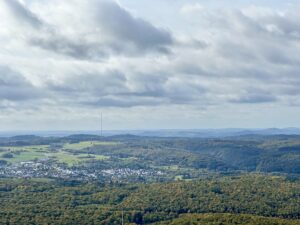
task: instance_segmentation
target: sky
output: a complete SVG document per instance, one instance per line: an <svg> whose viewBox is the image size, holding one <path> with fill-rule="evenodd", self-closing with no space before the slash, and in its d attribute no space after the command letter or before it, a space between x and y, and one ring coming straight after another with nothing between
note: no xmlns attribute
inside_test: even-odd
<svg viewBox="0 0 300 225"><path fill-rule="evenodd" d="M154 129L254 128L281 127L300 127L300 2L295 0L286 1L278 0L197 0L67 0L0 0L0 130L100 130L100 114L103 114L103 128L107 130Z"/></svg>

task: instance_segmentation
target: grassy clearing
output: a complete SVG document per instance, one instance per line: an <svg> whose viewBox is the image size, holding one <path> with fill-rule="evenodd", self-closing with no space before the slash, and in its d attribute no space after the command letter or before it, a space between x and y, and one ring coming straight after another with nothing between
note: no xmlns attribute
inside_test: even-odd
<svg viewBox="0 0 300 225"><path fill-rule="evenodd" d="M45 158L45 154L40 152L32 151L24 151L26 152L22 152L19 154L14 154L14 157L12 158L3 158L1 155L1 158L6 160L7 161L11 163L17 163L21 162L34 161L36 159Z"/></svg>
<svg viewBox="0 0 300 225"><path fill-rule="evenodd" d="M70 153L61 151L61 152L52 153L48 154L47 155L55 158L58 162L62 163L66 163L70 166L81 163L82 162L94 159L95 160L104 160L109 158L110 157L100 155L82 154L74 155Z"/></svg>
<svg viewBox="0 0 300 225"><path fill-rule="evenodd" d="M62 149L59 149L55 152L56 151L50 151L50 145L39 145L11 147L1 147L2 152L0 154L0 159L3 159L11 163L15 163L33 161L36 159L52 158L56 160L60 163L65 163L71 166L86 161L94 159L95 160L104 160L110 158L102 155L84 154L73 154L69 152L62 150L64 149L79 150L94 146L100 146L115 145L119 143L115 142L110 142L90 141L81 142L70 144L68 143L64 145ZM13 153L13 158L6 158L2 156L7 153Z"/></svg>
<svg viewBox="0 0 300 225"><path fill-rule="evenodd" d="M183 175L179 175L175 176L174 180L176 180L174 181L184 180L184 179Z"/></svg>
<svg viewBox="0 0 300 225"><path fill-rule="evenodd" d="M45 152L48 152L49 148L49 145L32 145L30 146L19 146L9 147L11 146L6 147L2 147L0 148L4 151L3 152L0 156L0 159L3 159L11 163L17 163L22 162L33 161L36 159L46 158L45 156ZM6 158L2 156L6 153L11 153L13 154L13 158Z"/></svg>
<svg viewBox="0 0 300 225"><path fill-rule="evenodd" d="M171 165L169 166L158 166L159 169L171 171L178 171L180 169L178 165Z"/></svg>
<svg viewBox="0 0 300 225"><path fill-rule="evenodd" d="M109 142L93 141L83 141L85 142L74 143L70 144L70 143L65 144L63 147L65 149L79 150L95 146L106 146L117 145L120 143L116 142Z"/></svg>
<svg viewBox="0 0 300 225"><path fill-rule="evenodd" d="M138 158L134 157L129 157L125 158L119 158L122 160L126 162L133 162L138 160Z"/></svg>
<svg viewBox="0 0 300 225"><path fill-rule="evenodd" d="M1 154L0 159L4 159L9 162L12 163L16 163L32 161L39 159L52 158L56 160L60 163L66 163L70 166L86 161L91 160L105 160L109 158L109 157L101 155L81 154L76 155L66 152L61 151L59 152L53 152L45 153L33 151L29 151L25 152L21 152L20 154L14 154L14 158L3 158Z"/></svg>
<svg viewBox="0 0 300 225"><path fill-rule="evenodd" d="M5 147L1 149L5 150L0 155L0 159L3 159L11 163L16 163L32 161L39 159L52 158L60 163L65 163L69 165L70 166L84 162L90 160L104 160L109 158L109 157L101 155L85 154L76 154L76 155L69 152L63 151L61 150L56 152L52 151L49 150L49 146L28 146L24 147ZM13 157L14 158L7 158L2 156L7 153L12 153ZM77 149L79 149L79 146L87 146L87 143L78 143Z"/></svg>

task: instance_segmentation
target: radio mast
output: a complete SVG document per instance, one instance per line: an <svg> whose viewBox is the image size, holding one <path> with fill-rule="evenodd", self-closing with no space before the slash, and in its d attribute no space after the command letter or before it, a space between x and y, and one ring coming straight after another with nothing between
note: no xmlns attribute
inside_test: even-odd
<svg viewBox="0 0 300 225"><path fill-rule="evenodd" d="M100 120L100 136L102 137L103 132L102 128L103 130L102 117L102 113L101 111Z"/></svg>

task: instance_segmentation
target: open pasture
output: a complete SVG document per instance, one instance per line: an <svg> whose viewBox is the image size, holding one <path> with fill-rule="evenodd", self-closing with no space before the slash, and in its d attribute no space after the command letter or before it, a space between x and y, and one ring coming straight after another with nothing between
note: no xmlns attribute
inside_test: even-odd
<svg viewBox="0 0 300 225"><path fill-rule="evenodd" d="M39 145L10 147L10 146L5 147L1 147L0 158L1 160L5 160L10 163L16 163L25 162L44 159L53 159L60 163L65 163L70 166L84 162L90 160L104 160L108 158L107 156L90 154L75 154L71 152L65 151L63 149L74 150L79 150L97 145L113 145L118 143L107 142L85 141L86 142L72 143L73 144L68 143L63 146L63 148L52 149L49 145Z"/></svg>
<svg viewBox="0 0 300 225"><path fill-rule="evenodd" d="M87 148L89 148L95 146L108 146L117 145L120 143L116 142L110 142L94 141L81 141L83 142L73 143L68 143L64 144L63 149L80 150Z"/></svg>

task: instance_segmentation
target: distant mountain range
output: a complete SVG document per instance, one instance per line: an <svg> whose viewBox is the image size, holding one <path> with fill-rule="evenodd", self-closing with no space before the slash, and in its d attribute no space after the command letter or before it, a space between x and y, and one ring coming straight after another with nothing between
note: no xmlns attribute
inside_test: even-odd
<svg viewBox="0 0 300 225"><path fill-rule="evenodd" d="M227 137L238 136L261 135L265 136L272 135L300 135L300 128L288 128L280 129L276 128L260 129L249 129L230 128L226 129L209 129L181 130L163 130L145 131L141 131L137 133L132 133L134 134L142 136L148 136L171 137L200 137L206 138Z"/></svg>
<svg viewBox="0 0 300 225"><path fill-rule="evenodd" d="M103 136L126 135L146 136L157 137L189 137L212 138L230 137L237 136L262 135L262 136L277 135L300 135L300 128L278 128L256 129L230 128L225 129L170 129L148 130L117 130L103 131ZM0 133L0 137L8 137L24 135L28 136L32 135L48 137L51 136L56 137L60 137L72 135L80 135L78 134L87 135L85 134L94 135L100 135L100 131L7 131L9 132L2 131Z"/></svg>

